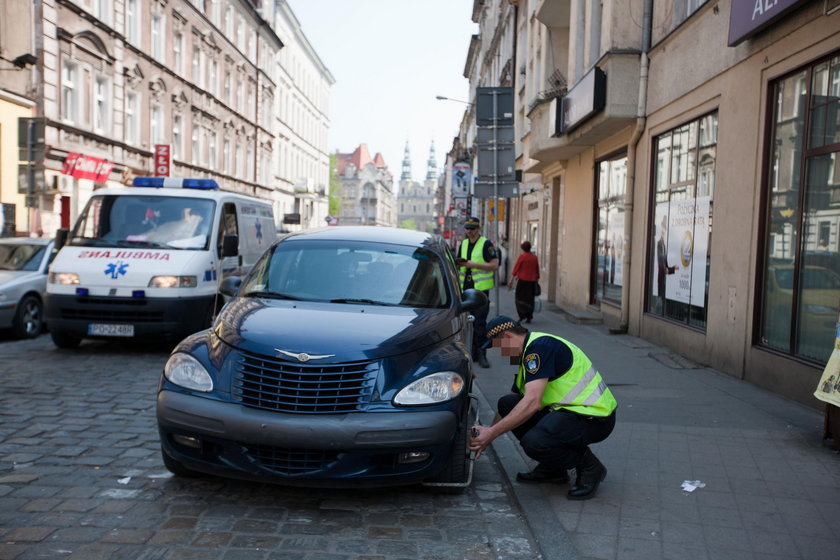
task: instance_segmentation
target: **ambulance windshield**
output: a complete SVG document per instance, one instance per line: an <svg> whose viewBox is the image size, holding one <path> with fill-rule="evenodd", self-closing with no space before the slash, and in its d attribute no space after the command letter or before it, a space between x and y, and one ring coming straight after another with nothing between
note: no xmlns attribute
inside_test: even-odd
<svg viewBox="0 0 840 560"><path fill-rule="evenodd" d="M184 197L157 196L101 195L92 197L79 219L69 241L71 245L111 247L149 247L173 249L208 249L210 240L215 204L214 200Z"/></svg>

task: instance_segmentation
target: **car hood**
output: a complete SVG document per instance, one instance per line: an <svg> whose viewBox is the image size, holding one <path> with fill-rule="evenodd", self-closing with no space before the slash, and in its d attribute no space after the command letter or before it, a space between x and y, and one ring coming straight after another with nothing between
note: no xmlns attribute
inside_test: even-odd
<svg viewBox="0 0 840 560"><path fill-rule="evenodd" d="M44 275L36 271L24 271L16 270L12 271L8 270L0 270L0 288L6 287L27 282L33 282L40 277L45 278Z"/></svg>
<svg viewBox="0 0 840 560"><path fill-rule="evenodd" d="M437 343L454 335L461 327L460 317L452 309L420 309L364 305L268 300L241 297L235 299L226 306L214 326L215 333L227 344L248 352L297 360L282 351L296 355L304 352L312 357L326 356L313 363L322 364L364 360L374 360L409 352Z"/></svg>

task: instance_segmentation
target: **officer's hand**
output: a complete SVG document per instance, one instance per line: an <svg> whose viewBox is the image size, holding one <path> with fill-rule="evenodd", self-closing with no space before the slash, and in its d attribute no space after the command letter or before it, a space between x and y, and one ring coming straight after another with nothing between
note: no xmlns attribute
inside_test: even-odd
<svg viewBox="0 0 840 560"><path fill-rule="evenodd" d="M475 459L479 458L483 452L483 451L492 441L491 433L488 427L478 425L472 426L472 436L470 440L469 449L475 453Z"/></svg>

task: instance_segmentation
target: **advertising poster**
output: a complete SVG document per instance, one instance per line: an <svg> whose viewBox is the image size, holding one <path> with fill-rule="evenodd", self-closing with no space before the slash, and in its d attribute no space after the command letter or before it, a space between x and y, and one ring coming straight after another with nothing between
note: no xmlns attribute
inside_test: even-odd
<svg viewBox="0 0 840 560"><path fill-rule="evenodd" d="M827 403L840 407L840 318L837 324L834 348L825 367L823 374L818 384L817 389L814 394L816 398Z"/></svg>
<svg viewBox="0 0 840 560"><path fill-rule="evenodd" d="M607 235L605 260L606 262L606 268L605 272L608 276L608 283L619 286L623 286L623 264L624 242L624 212L611 212L609 216L609 223Z"/></svg>
<svg viewBox="0 0 840 560"><path fill-rule="evenodd" d="M709 196L692 199L671 201L668 219L667 254L668 265L675 267L671 278L668 278L666 285L666 299L682 302L698 307L703 307L705 298L705 283L708 242Z"/></svg>
<svg viewBox="0 0 840 560"><path fill-rule="evenodd" d="M668 263L668 226L669 204L666 202L657 205L655 209L655 258L652 259L653 265L653 277L657 279L653 286L653 295L665 298L666 292L666 287L669 276L675 273L676 267Z"/></svg>
<svg viewBox="0 0 840 560"><path fill-rule="evenodd" d="M457 162L453 165L452 188L452 194L453 198L459 198L468 197L470 193L471 175L471 165L467 162Z"/></svg>

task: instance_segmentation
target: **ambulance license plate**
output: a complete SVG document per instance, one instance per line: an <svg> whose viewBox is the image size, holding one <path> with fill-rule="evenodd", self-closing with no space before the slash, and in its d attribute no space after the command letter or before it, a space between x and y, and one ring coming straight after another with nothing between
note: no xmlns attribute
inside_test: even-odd
<svg viewBox="0 0 840 560"><path fill-rule="evenodd" d="M95 336L129 337L134 337L134 325L128 324L88 324L88 334Z"/></svg>

